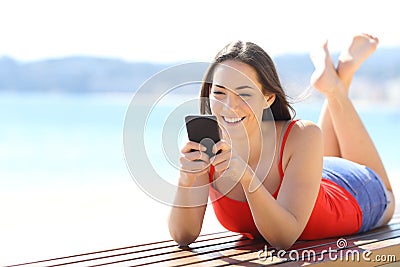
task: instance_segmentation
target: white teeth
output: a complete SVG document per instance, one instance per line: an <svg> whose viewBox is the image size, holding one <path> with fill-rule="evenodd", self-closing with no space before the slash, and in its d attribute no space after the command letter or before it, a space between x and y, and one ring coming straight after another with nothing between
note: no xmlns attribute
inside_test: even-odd
<svg viewBox="0 0 400 267"><path fill-rule="evenodd" d="M229 123L236 123L242 121L244 117L243 118L231 117L223 117L224 120Z"/></svg>

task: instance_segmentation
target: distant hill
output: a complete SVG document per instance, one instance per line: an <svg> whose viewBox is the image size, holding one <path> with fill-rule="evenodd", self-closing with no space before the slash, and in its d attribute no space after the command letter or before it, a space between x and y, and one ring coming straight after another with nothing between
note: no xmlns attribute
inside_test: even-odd
<svg viewBox="0 0 400 267"><path fill-rule="evenodd" d="M0 59L0 91L20 91L39 92L49 91L76 92L132 91L139 87L144 81L168 65L163 65L148 63L131 63L116 59L111 59L87 57L72 57L39 61L24 63L19 62L7 57L4 57Z"/></svg>
<svg viewBox="0 0 400 267"><path fill-rule="evenodd" d="M139 88L141 84L153 75L172 65L141 62L128 62L117 59L86 57L71 57L23 63L8 57L1 57L0 62L0 91L23 92L67 92L71 93L92 92L133 92ZM379 48L366 62L357 74L354 83L354 94L361 95L385 98L394 96L400 98L400 48ZM288 90L288 94L299 95L309 84L309 78L313 70L313 66L307 54L288 54L273 58L283 83Z"/></svg>

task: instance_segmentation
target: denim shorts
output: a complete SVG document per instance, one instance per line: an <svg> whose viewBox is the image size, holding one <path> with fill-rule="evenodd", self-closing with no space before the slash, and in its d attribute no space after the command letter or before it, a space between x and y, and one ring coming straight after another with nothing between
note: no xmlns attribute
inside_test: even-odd
<svg viewBox="0 0 400 267"><path fill-rule="evenodd" d="M364 232L374 228L383 215L388 204L388 198L385 187L380 177L368 167L337 157L324 157L322 177L335 183L348 191L357 201L362 212L362 225L359 232Z"/></svg>

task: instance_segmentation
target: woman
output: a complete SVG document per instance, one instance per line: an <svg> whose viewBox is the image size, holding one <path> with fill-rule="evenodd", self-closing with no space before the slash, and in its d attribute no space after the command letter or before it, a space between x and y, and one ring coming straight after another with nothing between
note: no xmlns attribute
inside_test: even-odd
<svg viewBox="0 0 400 267"><path fill-rule="evenodd" d="M262 49L253 43L233 42L219 52L207 72L201 91L202 102L201 112L215 115L222 130L222 139L214 147L214 152L221 152L210 158L203 152L205 148L198 143L187 142L181 150L179 188L176 195L176 203L193 203L184 207L175 206L170 210L169 227L172 238L182 246L188 245L199 236L207 204L195 205L194 203L206 203L209 196L212 200L215 213L221 224L229 230L241 233L252 238L261 237L276 248L289 248L297 239L316 239L363 232L386 224L394 213L394 198L388 177L377 151L348 96L348 90L354 73L376 48L379 39L362 33L354 37L350 46L341 54L338 65L335 69L326 44L311 57L315 67L311 80L314 87L326 97L320 120L320 127L311 122L302 120L292 120L291 108L286 99L272 60ZM262 120L265 110L272 112L273 119ZM195 193L193 188L208 188Z"/></svg>

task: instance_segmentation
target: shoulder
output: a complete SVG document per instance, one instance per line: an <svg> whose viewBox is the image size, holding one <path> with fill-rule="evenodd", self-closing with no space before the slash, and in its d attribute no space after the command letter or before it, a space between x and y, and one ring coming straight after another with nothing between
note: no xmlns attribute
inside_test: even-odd
<svg viewBox="0 0 400 267"><path fill-rule="evenodd" d="M320 129L318 125L313 122L309 120L298 119L300 120L295 120L295 121L294 125L298 127L303 129L307 128L314 129Z"/></svg>
<svg viewBox="0 0 400 267"><path fill-rule="evenodd" d="M314 122L306 120L298 120L294 122L291 130L290 135L295 135L298 137L309 137L310 135L314 137L321 136L322 138L322 132L319 126L314 123Z"/></svg>
<svg viewBox="0 0 400 267"><path fill-rule="evenodd" d="M316 149L323 145L322 140L322 132L319 126L314 123L314 122L306 120L298 120L293 124L291 129L287 138L287 145L292 148L296 149L307 146L314 146Z"/></svg>
<svg viewBox="0 0 400 267"><path fill-rule="evenodd" d="M323 145L322 131L315 123L305 120L299 120L293 124L286 141L286 145L282 157L282 163L284 174L296 180L302 177L306 180L310 179L310 177L314 177L316 182L319 178L320 179L322 168L324 150ZM294 181L290 178L285 178L289 180Z"/></svg>

